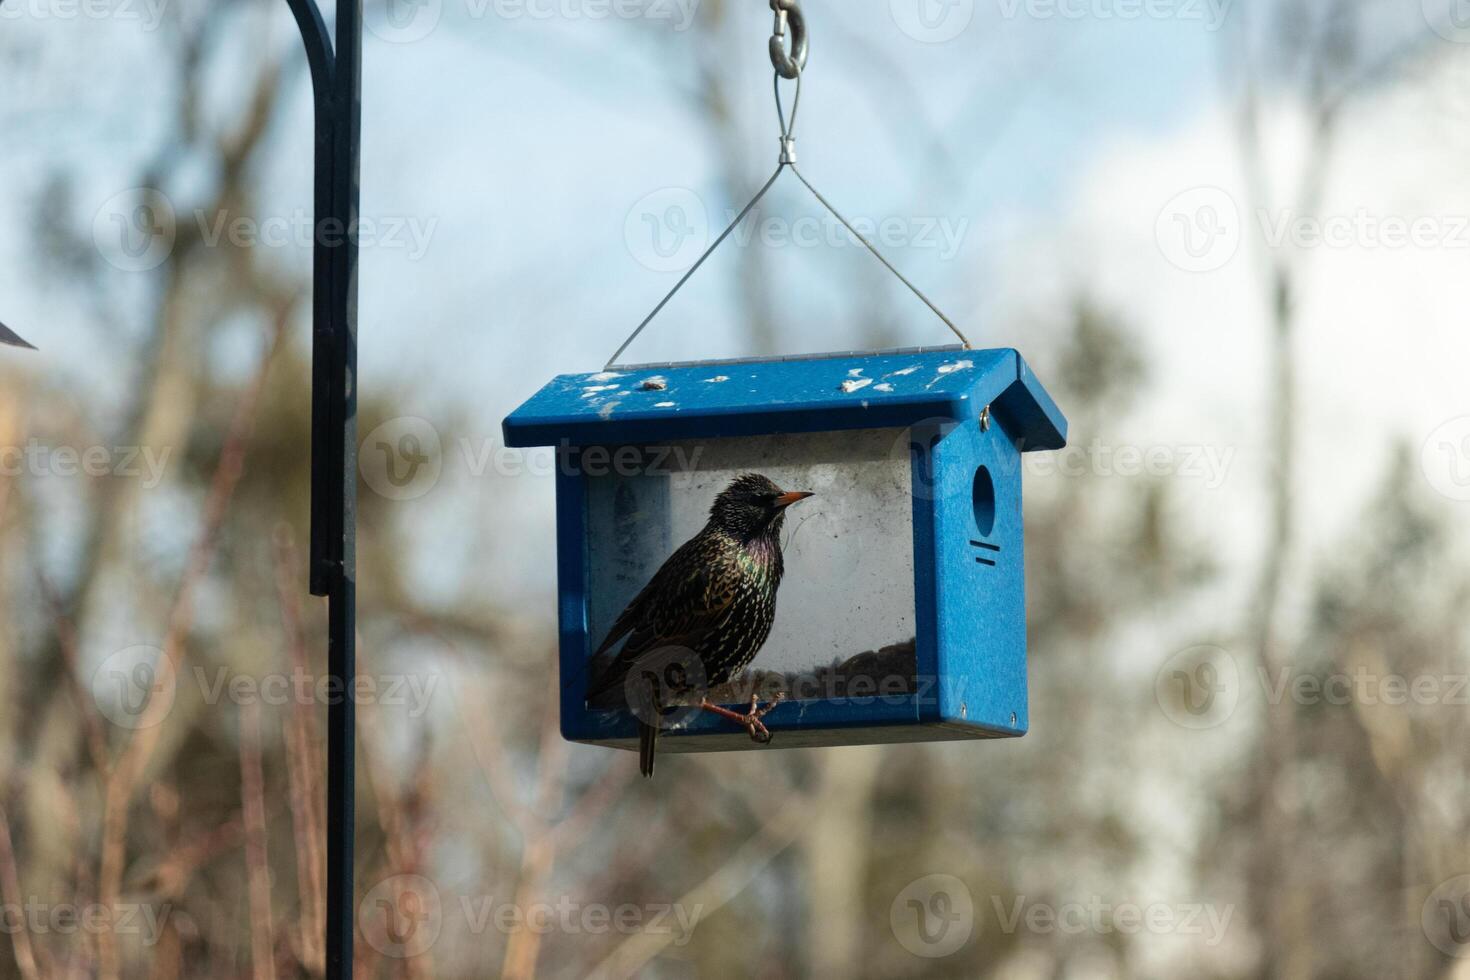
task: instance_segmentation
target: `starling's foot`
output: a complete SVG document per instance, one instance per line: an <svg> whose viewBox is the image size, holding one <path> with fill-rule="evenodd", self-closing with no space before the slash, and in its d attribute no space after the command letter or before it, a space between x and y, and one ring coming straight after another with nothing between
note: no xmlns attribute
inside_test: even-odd
<svg viewBox="0 0 1470 980"><path fill-rule="evenodd" d="M753 741L759 744L769 744L773 738L772 734L761 720L785 700L785 693L777 693L766 707L759 707L759 696L753 694L748 714L742 714L712 703L705 699L699 704L702 709L732 720L746 729Z"/></svg>

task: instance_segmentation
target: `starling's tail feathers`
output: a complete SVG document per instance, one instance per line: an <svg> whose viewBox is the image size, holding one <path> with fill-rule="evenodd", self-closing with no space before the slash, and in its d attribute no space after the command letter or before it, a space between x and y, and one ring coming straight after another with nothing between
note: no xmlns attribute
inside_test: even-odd
<svg viewBox="0 0 1470 980"><path fill-rule="evenodd" d="M642 774L645 778L651 778L654 773L656 748L659 731L657 727L640 722L640 767Z"/></svg>

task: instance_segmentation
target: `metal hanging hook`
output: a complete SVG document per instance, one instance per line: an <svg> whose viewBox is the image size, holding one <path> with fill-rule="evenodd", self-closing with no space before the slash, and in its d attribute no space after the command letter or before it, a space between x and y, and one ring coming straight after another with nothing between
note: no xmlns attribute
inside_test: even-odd
<svg viewBox="0 0 1470 980"><path fill-rule="evenodd" d="M798 0L770 0L770 5L775 14L775 24L769 46L772 63L779 75L787 79L797 79L806 66L809 50L808 40L804 18ZM787 53L786 40L788 20L791 34L791 51Z"/></svg>

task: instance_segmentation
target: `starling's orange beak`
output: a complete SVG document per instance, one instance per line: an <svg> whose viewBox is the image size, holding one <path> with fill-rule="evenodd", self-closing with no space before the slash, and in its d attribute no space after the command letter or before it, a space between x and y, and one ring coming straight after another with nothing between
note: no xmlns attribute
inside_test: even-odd
<svg viewBox="0 0 1470 980"><path fill-rule="evenodd" d="M775 502L778 509L783 509L815 495L809 492L789 492L777 496Z"/></svg>

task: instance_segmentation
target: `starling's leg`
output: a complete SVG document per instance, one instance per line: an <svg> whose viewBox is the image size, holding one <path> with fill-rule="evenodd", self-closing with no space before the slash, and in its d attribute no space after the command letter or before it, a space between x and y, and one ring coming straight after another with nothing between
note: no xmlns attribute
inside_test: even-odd
<svg viewBox="0 0 1470 980"><path fill-rule="evenodd" d="M700 708L738 723L747 730L753 741L762 744L769 744L773 737L762 719L784 701L785 693L777 693L769 704L760 709L758 695L752 695L750 710L745 715L712 703L705 699L701 701Z"/></svg>

